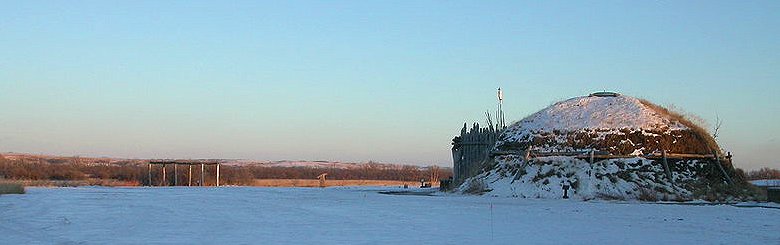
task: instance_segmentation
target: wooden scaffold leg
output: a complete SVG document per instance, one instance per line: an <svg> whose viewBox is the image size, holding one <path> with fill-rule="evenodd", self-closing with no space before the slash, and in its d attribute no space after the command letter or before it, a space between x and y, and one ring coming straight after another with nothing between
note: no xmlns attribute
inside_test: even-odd
<svg viewBox="0 0 780 245"><path fill-rule="evenodd" d="M166 172L166 166L167 165L163 164L162 169L162 185L164 186L168 186Z"/></svg>
<svg viewBox="0 0 780 245"><path fill-rule="evenodd" d="M177 166L178 164L175 163L173 164L174 168L174 186L177 186L178 185L178 181Z"/></svg>
<svg viewBox="0 0 780 245"><path fill-rule="evenodd" d="M204 164L201 164L201 171L200 186L205 186L204 179Z"/></svg>
<svg viewBox="0 0 780 245"><path fill-rule="evenodd" d="M216 186L219 186L220 176L220 165L218 162L216 165Z"/></svg>

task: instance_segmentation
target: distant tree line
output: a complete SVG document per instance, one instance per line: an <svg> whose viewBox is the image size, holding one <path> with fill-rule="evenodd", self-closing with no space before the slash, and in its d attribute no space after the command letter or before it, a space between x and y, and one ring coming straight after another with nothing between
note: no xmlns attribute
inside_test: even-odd
<svg viewBox="0 0 780 245"><path fill-rule="evenodd" d="M776 169L773 169L765 167L758 170L753 170L746 173L746 179L750 180L767 179L780 179L780 170Z"/></svg>
<svg viewBox="0 0 780 245"><path fill-rule="evenodd" d="M314 179L322 173L328 173L327 179L369 180L387 180L418 181L422 179L428 180L432 175L441 178L447 178L451 176L451 169L435 167L423 168L412 166L407 166L388 168L380 164L366 163L357 168L321 168L299 167L268 167L253 165L221 165L220 170L220 183L232 185L251 185L255 179ZM0 178L16 180L45 180L74 181L92 179L100 179L125 181L141 185L148 185L148 165L132 161L108 163L82 163L71 161L59 161L55 163L47 161L12 160L0 158ZM189 170L187 165L179 165L177 169L178 185L187 185L189 181ZM204 173L204 184L213 185L215 181L215 166L206 166ZM160 165L154 165L151 172L154 185L166 184L162 183L162 173ZM192 166L192 184L197 185L200 180L200 166ZM166 174L167 185L172 185L174 177L173 165L169 165L166 169Z"/></svg>

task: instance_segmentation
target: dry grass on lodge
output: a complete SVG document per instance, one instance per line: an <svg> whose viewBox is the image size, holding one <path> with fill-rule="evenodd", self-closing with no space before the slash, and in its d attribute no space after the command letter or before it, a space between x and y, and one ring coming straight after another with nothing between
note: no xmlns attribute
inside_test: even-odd
<svg viewBox="0 0 780 245"><path fill-rule="evenodd" d="M326 180L325 186L400 186L407 185L411 187L420 185L420 182L410 181L384 180ZM255 179L252 186L271 187L319 187L319 180L315 179ZM433 183L436 185L439 183Z"/></svg>

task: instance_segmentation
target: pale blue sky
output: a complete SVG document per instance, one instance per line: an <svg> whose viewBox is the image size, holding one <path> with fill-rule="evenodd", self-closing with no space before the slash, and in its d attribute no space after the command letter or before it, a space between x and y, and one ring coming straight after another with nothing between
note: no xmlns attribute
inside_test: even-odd
<svg viewBox="0 0 780 245"><path fill-rule="evenodd" d="M662 105L672 104L712 122L717 114L724 122L719 140L722 146L735 154L737 167L752 169L764 166L780 167L775 155L780 151L780 107L777 103L780 90L780 1L607 1L601 2L499 1L245 1L3 1L0 8L0 151L97 156L129 157L291 159L394 162L398 163L450 165L450 140L465 122L484 121L483 111L495 109L495 88L506 89L506 117L512 122L562 99L606 89L648 99Z"/></svg>

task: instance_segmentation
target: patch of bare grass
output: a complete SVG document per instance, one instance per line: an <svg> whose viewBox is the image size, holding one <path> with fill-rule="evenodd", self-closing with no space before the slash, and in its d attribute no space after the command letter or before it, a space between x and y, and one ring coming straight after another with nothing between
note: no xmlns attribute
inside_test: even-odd
<svg viewBox="0 0 780 245"><path fill-rule="evenodd" d="M25 189L23 185L16 183L0 183L0 195L5 194L23 194L25 193Z"/></svg>
<svg viewBox="0 0 780 245"><path fill-rule="evenodd" d="M662 115L668 115L672 119L677 121L689 128L695 133L694 135L708 147L710 151L715 151L721 155L720 148L716 141L709 131L702 126L701 123L696 123L689 119L690 116L687 116L682 113L671 110L659 105L654 104L644 99L640 99L640 102L646 106L647 106L656 112Z"/></svg>

